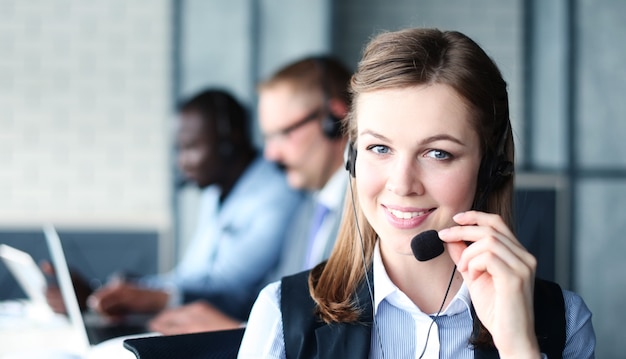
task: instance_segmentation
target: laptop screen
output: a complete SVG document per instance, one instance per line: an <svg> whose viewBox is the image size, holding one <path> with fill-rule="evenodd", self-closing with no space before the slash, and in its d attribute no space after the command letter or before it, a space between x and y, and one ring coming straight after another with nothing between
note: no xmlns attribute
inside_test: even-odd
<svg viewBox="0 0 626 359"><path fill-rule="evenodd" d="M45 239L49 249L52 263L55 269L56 277L63 299L69 319L70 323L78 337L79 342L76 343L76 348L82 352L86 352L90 346L85 325L81 313L78 301L74 289L62 245L56 229L52 225L47 225L43 228Z"/></svg>

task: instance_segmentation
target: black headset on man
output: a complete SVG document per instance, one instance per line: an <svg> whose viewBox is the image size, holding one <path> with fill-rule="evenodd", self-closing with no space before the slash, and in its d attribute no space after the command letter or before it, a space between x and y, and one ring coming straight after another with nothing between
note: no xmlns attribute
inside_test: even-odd
<svg viewBox="0 0 626 359"><path fill-rule="evenodd" d="M311 58L318 69L319 75L320 87L322 91L323 99L323 106L322 111L324 116L321 121L322 132L328 139L333 140L341 138L343 136L342 127L342 120L333 113L329 106L329 101L332 95L328 79L329 74L328 67L329 58L324 56L319 56Z"/></svg>

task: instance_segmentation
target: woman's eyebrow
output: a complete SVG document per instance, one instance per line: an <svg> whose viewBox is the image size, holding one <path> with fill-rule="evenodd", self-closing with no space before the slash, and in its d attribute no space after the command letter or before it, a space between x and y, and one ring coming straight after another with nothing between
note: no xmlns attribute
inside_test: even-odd
<svg viewBox="0 0 626 359"><path fill-rule="evenodd" d="M369 135L375 138L385 141L389 141L389 139L383 135L379 133L372 131L374 130L365 129L359 133L359 136L368 135Z"/></svg>
<svg viewBox="0 0 626 359"><path fill-rule="evenodd" d="M426 144L438 141L450 141L458 144L462 146L466 146L466 144L457 138L448 134L442 134L434 135L423 139L420 143L421 144Z"/></svg>
<svg viewBox="0 0 626 359"><path fill-rule="evenodd" d="M457 138L451 135L443 133L444 134L439 134L427 137L421 140L419 144L423 145L438 141L450 141L458 144L462 146L466 146L466 144ZM379 133L375 132L371 130L365 129L359 133L360 136L365 135L369 135L378 139L385 141L389 141L389 139L383 135Z"/></svg>

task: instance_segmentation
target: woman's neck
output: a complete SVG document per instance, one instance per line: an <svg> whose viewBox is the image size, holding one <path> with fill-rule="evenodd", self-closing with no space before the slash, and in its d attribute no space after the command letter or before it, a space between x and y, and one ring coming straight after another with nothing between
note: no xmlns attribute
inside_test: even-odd
<svg viewBox="0 0 626 359"><path fill-rule="evenodd" d="M387 273L392 282L404 293L408 296L415 305L423 312L429 314L438 312L445 297L445 303L443 303L443 308L447 307L462 285L462 277L456 270L455 265L446 252L436 258L425 262L419 262L411 256L395 256L386 261L383 255L383 262ZM447 296L445 295L450 285L450 288Z"/></svg>

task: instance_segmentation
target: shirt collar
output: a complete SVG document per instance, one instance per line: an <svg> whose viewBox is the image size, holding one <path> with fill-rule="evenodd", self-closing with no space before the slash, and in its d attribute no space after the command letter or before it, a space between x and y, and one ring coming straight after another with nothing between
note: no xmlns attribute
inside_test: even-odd
<svg viewBox="0 0 626 359"><path fill-rule="evenodd" d="M384 266L380 252L379 242L377 241L375 247L373 259L373 275L375 280L374 301L374 315L376 315L379 306L382 301L386 300L391 304L404 310L411 312L417 311L421 313L421 310L411 302L406 294L401 291L391 280L388 275ZM450 303L439 315L454 315L470 309L471 300L467 286L463 283L453 299Z"/></svg>
<svg viewBox="0 0 626 359"><path fill-rule="evenodd" d="M374 315L376 315L379 305L384 299L399 291L399 290L388 276L383 264L380 252L379 242L377 241L375 245L373 260L373 275L375 280L374 301Z"/></svg>
<svg viewBox="0 0 626 359"><path fill-rule="evenodd" d="M343 201L346 185L347 187L347 173L342 167L334 173L323 188L317 193L315 197L318 202L323 204L332 211L341 211L340 207Z"/></svg>

